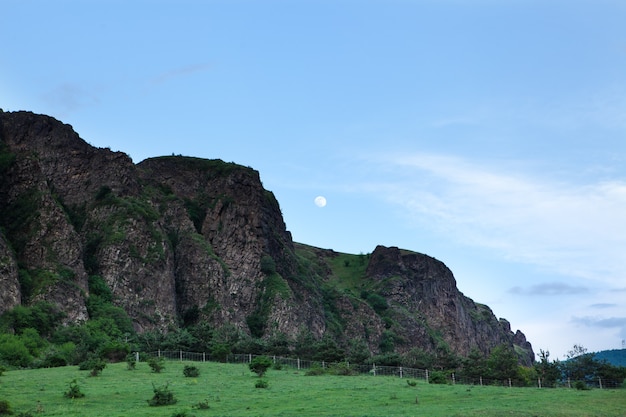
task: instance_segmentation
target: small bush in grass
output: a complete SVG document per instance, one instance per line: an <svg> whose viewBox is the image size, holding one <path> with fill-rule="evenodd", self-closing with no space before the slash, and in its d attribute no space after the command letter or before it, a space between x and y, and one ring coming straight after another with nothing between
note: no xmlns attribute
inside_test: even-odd
<svg viewBox="0 0 626 417"><path fill-rule="evenodd" d="M9 403L7 400L0 400L0 415L9 415L13 414L13 412Z"/></svg>
<svg viewBox="0 0 626 417"><path fill-rule="evenodd" d="M193 408L200 409L208 409L210 408L208 400L204 400L206 401L201 401L194 405L193 404Z"/></svg>
<svg viewBox="0 0 626 417"><path fill-rule="evenodd" d="M184 376L187 377L198 377L200 374L200 372L198 368L194 366L186 365L185 366L183 372Z"/></svg>
<svg viewBox="0 0 626 417"><path fill-rule="evenodd" d="M273 363L271 359L266 356L258 356L251 361L249 365L250 370L256 373L259 377L263 377L267 370L271 367Z"/></svg>
<svg viewBox="0 0 626 417"><path fill-rule="evenodd" d="M329 367L329 373L333 375L349 376L358 374L357 373L357 372L350 368L348 363L344 362L340 362L342 363L336 363Z"/></svg>
<svg viewBox="0 0 626 417"><path fill-rule="evenodd" d="M316 366L312 366L305 374L305 376L317 376L326 374L326 369L325 369L318 365L314 365Z"/></svg>
<svg viewBox="0 0 626 417"><path fill-rule="evenodd" d="M148 364L152 370L152 371L156 373L160 373L165 368L164 364L164 360L162 358L154 357L150 357L152 358L148 359Z"/></svg>
<svg viewBox="0 0 626 417"><path fill-rule="evenodd" d="M148 400L148 404L151 406L158 406L171 405L176 403L177 401L175 397L173 392L169 390L169 383L166 383L166 385L162 387L157 387L153 385L153 389L154 395L152 399Z"/></svg>
<svg viewBox="0 0 626 417"><path fill-rule="evenodd" d="M0 376L4 375L3 374L6 370L6 368L1 365L0 366Z"/></svg>
<svg viewBox="0 0 626 417"><path fill-rule="evenodd" d="M85 395L80 389L75 379L69 383L69 390L64 393L64 397L71 399L81 398L85 396Z"/></svg>
<svg viewBox="0 0 626 417"><path fill-rule="evenodd" d="M407 380L407 384L412 387L415 387L417 385L417 381L413 380Z"/></svg>
<svg viewBox="0 0 626 417"><path fill-rule="evenodd" d="M98 360L93 363L91 369L90 375L94 377L100 375L107 365L105 361L103 360Z"/></svg>
<svg viewBox="0 0 626 417"><path fill-rule="evenodd" d="M128 370L135 370L136 368L136 363L137 363L135 354L130 353L132 354L127 355L126 359L127 367Z"/></svg>
<svg viewBox="0 0 626 417"><path fill-rule="evenodd" d="M258 379L255 383L255 387L258 388L268 388L269 384L268 384L267 380L263 379Z"/></svg>

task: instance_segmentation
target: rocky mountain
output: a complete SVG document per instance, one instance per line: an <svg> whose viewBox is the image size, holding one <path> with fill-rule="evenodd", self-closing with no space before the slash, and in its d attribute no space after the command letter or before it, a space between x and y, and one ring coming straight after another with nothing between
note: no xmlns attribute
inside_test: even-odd
<svg viewBox="0 0 626 417"><path fill-rule="evenodd" d="M204 321L215 327L231 324L255 337L264 338L280 333L291 339L306 329L317 339L328 335L344 346L355 340L364 341L371 353L408 352L415 347L432 352L444 349L465 356L473 347L485 353L501 343L515 348L522 363L532 363L535 354L521 331L513 333L507 320L496 318L487 306L476 303L458 291L453 274L442 262L423 254L392 247L376 247L370 255L348 255L293 242L273 193L263 188L258 171L232 163L180 156L151 158L136 164L124 153L93 147L80 138L72 127L49 117L26 112L0 112L0 314L17 306L48 301L63 311L66 323L89 320L87 302L90 292L90 277L100 277L110 289L114 303L128 314L137 333L157 329L163 331Z"/></svg>

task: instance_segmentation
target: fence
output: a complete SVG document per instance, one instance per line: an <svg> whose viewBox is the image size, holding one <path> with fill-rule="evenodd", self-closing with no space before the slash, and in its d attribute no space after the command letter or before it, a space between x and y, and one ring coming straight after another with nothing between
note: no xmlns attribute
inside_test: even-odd
<svg viewBox="0 0 626 417"><path fill-rule="evenodd" d="M320 361L305 360L298 358L290 358L278 356L246 354L230 354L223 360L213 359L209 353L202 353L178 351L160 351L146 353L147 356L158 357L170 360L204 362L220 362L248 364L257 356L268 356L276 364L299 370L308 370L314 368L330 368L339 365L346 366L354 373L376 376L392 376L402 378L419 379L430 382L433 375L432 371L399 366L381 366L374 364L367 365L357 364L350 364L346 362L337 363ZM447 382L453 384L489 386L520 387L527 387L527 384L522 384L519 380L510 378L501 380L478 378L458 378L454 373L446 374ZM597 377L597 380L583 382L587 387L606 388L621 388L625 381L603 380ZM577 381L572 381L568 379L557 386L571 388L575 386ZM539 388L545 387L540 378L532 385ZM141 355L137 351L136 358L138 362Z"/></svg>

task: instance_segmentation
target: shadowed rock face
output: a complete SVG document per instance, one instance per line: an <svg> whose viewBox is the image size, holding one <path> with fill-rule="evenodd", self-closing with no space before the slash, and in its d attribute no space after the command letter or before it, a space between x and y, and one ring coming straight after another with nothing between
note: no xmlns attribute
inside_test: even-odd
<svg viewBox="0 0 626 417"><path fill-rule="evenodd" d="M88 275L100 275L112 290L115 304L125 309L137 330L166 329L205 320L216 327L228 323L265 337L279 332L293 338L305 328L317 339L331 332L343 344L355 339L364 340L372 353L377 353L385 332L393 331L403 342L396 345L397 352L417 347L434 352L443 341L456 353L466 354L475 346L484 352L501 343L525 348L532 362L532 348L520 331L513 335L506 320L497 320L487 306L477 304L459 292L451 271L442 263L426 255L380 246L372 253L364 278L374 283L376 291L390 306L384 317L369 304L347 293L328 294L324 286L333 272L328 262L337 255L334 251L307 247L314 259L304 260L300 252L304 246L293 243L274 195L263 188L257 171L233 163L178 156L151 158L135 165L126 154L93 147L81 139L71 127L49 117L26 112L0 113L0 314L18 305L44 300L57 305L66 315L67 322L87 320Z"/></svg>

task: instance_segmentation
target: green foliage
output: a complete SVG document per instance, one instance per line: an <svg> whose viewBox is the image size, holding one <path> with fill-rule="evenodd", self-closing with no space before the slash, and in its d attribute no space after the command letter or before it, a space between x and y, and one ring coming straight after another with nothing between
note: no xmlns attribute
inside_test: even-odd
<svg viewBox="0 0 626 417"><path fill-rule="evenodd" d="M195 366L189 365L185 365L185 366L183 370L183 375L186 377L198 377L200 374L200 369Z"/></svg>
<svg viewBox="0 0 626 417"><path fill-rule="evenodd" d="M150 406L159 406L172 405L178 402L174 394L169 388L169 383L167 383L161 387L156 387L153 383L153 387L154 397L147 401Z"/></svg>
<svg viewBox="0 0 626 417"><path fill-rule="evenodd" d="M260 262L260 266L261 272L265 273L263 274L270 275L276 273L276 264L274 260L271 256L267 255L263 255L261 258Z"/></svg>
<svg viewBox="0 0 626 417"><path fill-rule="evenodd" d="M334 363L330 365L328 369L328 373L332 375L347 376L351 376L359 374L357 371L351 368L347 362L337 362L339 363Z"/></svg>
<svg viewBox="0 0 626 417"><path fill-rule="evenodd" d="M134 354L129 353L126 358L127 368L129 370L135 370L137 362L136 357Z"/></svg>
<svg viewBox="0 0 626 417"><path fill-rule="evenodd" d="M96 360L92 365L90 375L93 377L100 375L105 368L106 368L107 364L104 360Z"/></svg>
<svg viewBox="0 0 626 417"><path fill-rule="evenodd" d="M518 380L518 359L513 349L506 345L500 345L493 348L487 360L487 366L490 372L488 378L499 380L504 380L510 378L514 380Z"/></svg>
<svg viewBox="0 0 626 417"><path fill-rule="evenodd" d="M203 400L205 401L201 401L193 405L193 409L194 408L202 410L206 410L210 408L210 406L208 400Z"/></svg>
<svg viewBox="0 0 626 417"><path fill-rule="evenodd" d="M76 378L69 383L69 390L64 393L64 397L71 399L83 398L85 395L80 389L79 385L77 383Z"/></svg>
<svg viewBox="0 0 626 417"><path fill-rule="evenodd" d="M116 341L111 341L106 344L100 349L100 356L106 359L111 362L120 362L126 360L126 359L130 352L130 347L128 344Z"/></svg>
<svg viewBox="0 0 626 417"><path fill-rule="evenodd" d="M16 333L21 333L26 329L34 329L42 337L47 337L52 334L62 320L66 316L57 307L50 303L41 301L29 306L19 305L2 315L2 321L6 327L10 328Z"/></svg>
<svg viewBox="0 0 626 417"><path fill-rule="evenodd" d="M271 367L273 363L271 359L266 356L257 356L249 363L249 367L252 372L256 373L259 377L263 377L267 370Z"/></svg>
<svg viewBox="0 0 626 417"><path fill-rule="evenodd" d="M255 388L263 389L268 388L269 384L266 379L259 379L255 381Z"/></svg>
<svg viewBox="0 0 626 417"><path fill-rule="evenodd" d="M10 404L7 400L0 400L0 415L12 415L13 413Z"/></svg>
<svg viewBox="0 0 626 417"><path fill-rule="evenodd" d="M0 334L0 361L11 366L20 367L28 367L33 360L33 357L24 343L24 342L19 336L11 334Z"/></svg>
<svg viewBox="0 0 626 417"><path fill-rule="evenodd" d="M164 361L162 358L158 357L152 357L148 359L148 364L154 373L159 373L163 370L165 369Z"/></svg>
<svg viewBox="0 0 626 417"><path fill-rule="evenodd" d="M383 314L388 308L388 304L386 299L382 296L373 292L372 294L368 294L366 299L368 303L374 309L377 314Z"/></svg>
<svg viewBox="0 0 626 417"><path fill-rule="evenodd" d="M434 371L430 373L429 378L429 383L434 384L448 384L448 378L445 372L441 371Z"/></svg>
<svg viewBox="0 0 626 417"><path fill-rule="evenodd" d="M578 390L586 390L590 389L588 385L583 381L579 380L578 380L574 383L574 387Z"/></svg>

